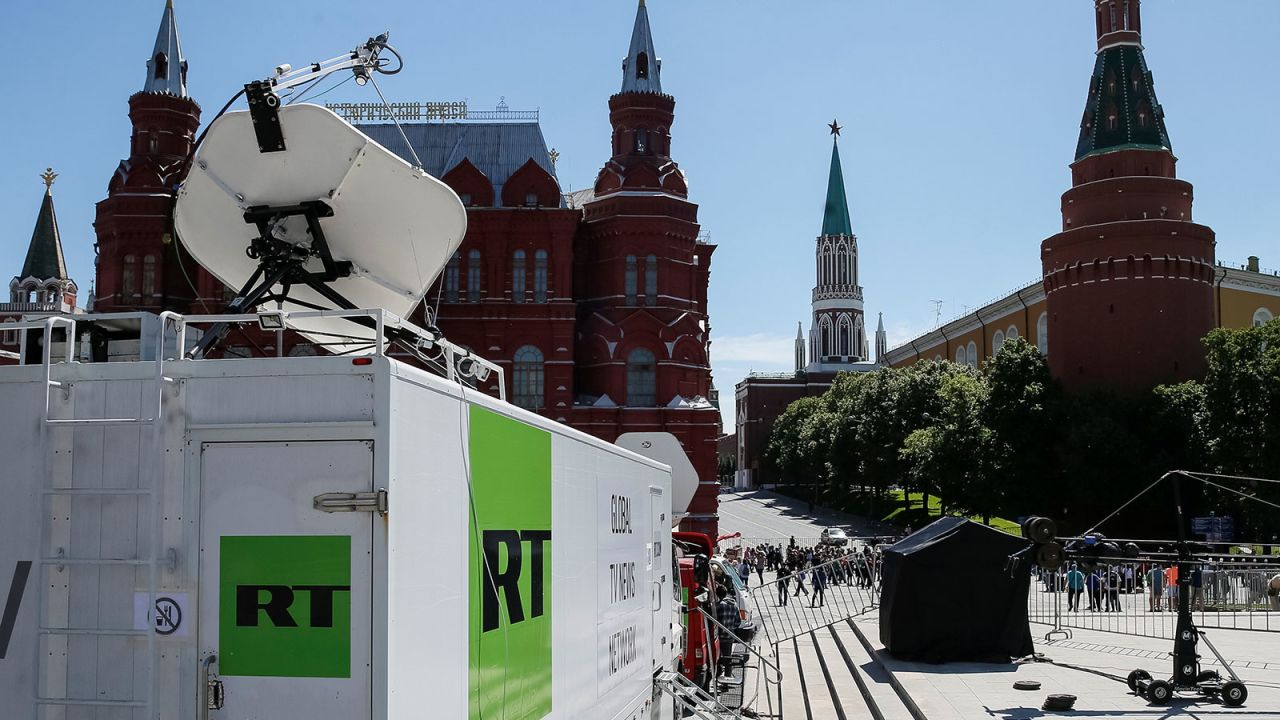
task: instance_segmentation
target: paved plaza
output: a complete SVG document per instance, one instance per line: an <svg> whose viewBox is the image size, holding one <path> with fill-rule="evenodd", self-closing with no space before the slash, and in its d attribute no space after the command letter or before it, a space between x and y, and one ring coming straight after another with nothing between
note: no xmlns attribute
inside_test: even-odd
<svg viewBox="0 0 1280 720"><path fill-rule="evenodd" d="M1158 677L1171 675L1169 654L1174 613L1148 611L1145 594L1122 594L1122 612L1066 612L1066 597L1061 594L1064 630L1047 640L1059 596L1033 581L1031 630L1042 661L1000 665L969 663L930 664L899 661L886 653L879 641L878 614L868 590L845 586L829 587L824 607L810 609L810 597L789 597L787 607L780 607L773 573L766 572L763 587L752 577L753 601L762 624L780 636L793 636L771 648L763 637L757 642L783 673L782 684L756 693L752 706L761 716L799 720L850 720L863 717L913 720L1027 720L1054 717L1118 718L1242 718L1280 720L1280 631L1280 612L1201 614L1210 639L1250 689L1245 706L1233 708L1187 696L1160 708L1131 693L1122 681L1132 669L1144 668ZM801 545L815 543L823 526L841 526L854 535L872 535L887 529L770 493L729 493L721 496L721 533L741 532L750 542L787 542L793 535ZM1047 696L1059 693L1076 695L1075 709L1067 713L1040 709ZM1040 690L1023 692L1012 687L1016 680L1039 680ZM1200 647L1206 669L1223 669L1206 647Z"/></svg>

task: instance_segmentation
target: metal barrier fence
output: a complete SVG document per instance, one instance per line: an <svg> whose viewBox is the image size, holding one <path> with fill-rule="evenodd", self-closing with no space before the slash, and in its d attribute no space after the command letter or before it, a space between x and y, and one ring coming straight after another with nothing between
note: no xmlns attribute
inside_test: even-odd
<svg viewBox="0 0 1280 720"><path fill-rule="evenodd" d="M1068 628L1094 630L1167 639L1172 639L1176 625L1177 587L1169 588L1162 575L1153 585L1152 567L1162 573L1168 564L1140 561L1100 566L1101 578L1093 580L1084 572L1084 589L1077 591L1068 586L1067 569L1054 572L1035 569L1028 600L1028 614L1031 621L1055 626L1050 635L1070 635ZM1280 589L1280 564L1270 559L1266 562L1215 562L1193 563L1191 605L1196 626L1203 628L1280 632L1280 596L1268 593L1273 581Z"/></svg>
<svg viewBox="0 0 1280 720"><path fill-rule="evenodd" d="M845 620L879 606L879 557L856 552L789 574L780 571L775 579L752 588L750 594L756 620L772 645Z"/></svg>

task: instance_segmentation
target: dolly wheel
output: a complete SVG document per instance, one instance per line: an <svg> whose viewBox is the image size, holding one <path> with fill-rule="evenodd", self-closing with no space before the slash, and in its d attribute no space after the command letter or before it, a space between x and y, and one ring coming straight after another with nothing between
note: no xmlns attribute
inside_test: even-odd
<svg viewBox="0 0 1280 720"><path fill-rule="evenodd" d="M1138 683L1142 680L1150 680L1151 676L1149 672L1141 669L1133 670L1128 676L1127 681L1128 686L1132 692L1138 693Z"/></svg>
<svg viewBox="0 0 1280 720"><path fill-rule="evenodd" d="M1147 687L1146 692L1146 696L1150 703L1156 705L1165 705L1171 701L1173 694L1173 687L1169 682L1162 680L1153 680Z"/></svg>
<svg viewBox="0 0 1280 720"><path fill-rule="evenodd" d="M1242 683L1237 681L1229 681L1222 686L1221 695L1222 701L1225 706L1232 707L1237 707L1242 705L1246 701L1248 693L1246 686Z"/></svg>

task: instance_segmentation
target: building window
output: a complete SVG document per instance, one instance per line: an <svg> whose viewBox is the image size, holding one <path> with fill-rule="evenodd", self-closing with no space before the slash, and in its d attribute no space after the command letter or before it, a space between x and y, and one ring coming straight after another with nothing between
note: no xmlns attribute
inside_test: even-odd
<svg viewBox="0 0 1280 720"><path fill-rule="evenodd" d="M1253 316L1253 327L1260 327L1270 322L1274 317L1273 313L1268 309L1266 307L1257 309Z"/></svg>
<svg viewBox="0 0 1280 720"><path fill-rule="evenodd" d="M957 348L955 358L955 362L959 364L967 364L967 357L966 348L963 346Z"/></svg>
<svg viewBox="0 0 1280 720"><path fill-rule="evenodd" d="M151 154L158 154L158 134L153 130L148 133L148 152Z"/></svg>
<svg viewBox="0 0 1280 720"><path fill-rule="evenodd" d="M155 256L149 255L144 257L143 263L141 289L143 297L148 298L156 294L155 277L156 267Z"/></svg>
<svg viewBox="0 0 1280 720"><path fill-rule="evenodd" d="M649 75L649 60L646 52L641 52L637 55L636 64L636 79L647 79Z"/></svg>
<svg viewBox="0 0 1280 720"><path fill-rule="evenodd" d="M543 303L547 302L548 278L548 258L546 250L537 250L535 254L534 302Z"/></svg>
<svg viewBox="0 0 1280 720"><path fill-rule="evenodd" d="M544 356L537 347L526 345L516 351L513 364L513 404L531 411L535 411L545 406L544 393Z"/></svg>
<svg viewBox="0 0 1280 720"><path fill-rule="evenodd" d="M1048 352L1048 327L1047 312L1042 312L1037 321L1037 346L1042 356L1047 356Z"/></svg>
<svg viewBox="0 0 1280 720"><path fill-rule="evenodd" d="M646 258L645 279L645 305L652 306L656 305L657 291L657 260L656 256L651 254Z"/></svg>
<svg viewBox="0 0 1280 720"><path fill-rule="evenodd" d="M526 193L525 205L529 207L535 207L539 206L539 199L537 193L532 193Z"/></svg>
<svg viewBox="0 0 1280 720"><path fill-rule="evenodd" d="M656 405L656 374L655 357L652 352L644 348L637 348L628 355L627 362L627 405L635 407L651 407Z"/></svg>
<svg viewBox="0 0 1280 720"><path fill-rule="evenodd" d="M1005 332L1006 336L1006 340L1010 340L1019 336L1019 332L1016 326L1011 326Z"/></svg>
<svg viewBox="0 0 1280 720"><path fill-rule="evenodd" d="M819 352L819 362L829 356L834 354L833 347L832 326L828 317L824 316L821 322Z"/></svg>
<svg viewBox="0 0 1280 720"><path fill-rule="evenodd" d="M455 252L446 266L444 284L444 298L446 302L458 302L460 280L459 276L461 259L460 253Z"/></svg>
<svg viewBox="0 0 1280 720"><path fill-rule="evenodd" d="M835 354L842 356L848 356L852 354L851 344L851 328L847 316L843 316L838 322L838 328L837 332L838 340Z"/></svg>
<svg viewBox="0 0 1280 720"><path fill-rule="evenodd" d="M519 303L525 302L526 280L526 258L524 250L516 250L513 255L512 274L512 301Z"/></svg>
<svg viewBox="0 0 1280 720"><path fill-rule="evenodd" d="M643 128L640 128L635 130L633 138L633 148L635 153L646 153L648 148L647 130Z"/></svg>
<svg viewBox="0 0 1280 720"><path fill-rule="evenodd" d="M479 302L481 295L481 254L478 249L474 249L469 252L468 263L467 298L469 302Z"/></svg>
<svg viewBox="0 0 1280 720"><path fill-rule="evenodd" d="M4 330L2 334L2 343L6 345L13 345L18 344L19 337L18 339L19 332L15 330ZM18 321L12 318L5 321L7 323L15 323Z"/></svg>
<svg viewBox="0 0 1280 720"><path fill-rule="evenodd" d="M167 77L168 69L167 70L168 63L167 56L162 53L157 53L154 58L154 79L164 79Z"/></svg>
<svg viewBox="0 0 1280 720"><path fill-rule="evenodd" d="M473 202L472 194L468 193L462 193L458 196L463 205L468 207L472 206Z"/></svg>
<svg viewBox="0 0 1280 720"><path fill-rule="evenodd" d="M124 302L128 302L137 292L136 271L136 256L132 255L126 255L123 261L123 265L121 283L121 290Z"/></svg>
<svg viewBox="0 0 1280 720"><path fill-rule="evenodd" d="M628 255L625 259L625 275L624 282L625 304L632 307L636 304L637 286L637 261L635 255Z"/></svg>
<svg viewBox="0 0 1280 720"><path fill-rule="evenodd" d="M1004 332L997 329L993 336L992 345L992 352L993 356L999 353L1006 339Z"/></svg>
<svg viewBox="0 0 1280 720"><path fill-rule="evenodd" d="M968 345L967 354L967 364L971 367L976 368L978 364L978 360L977 347L975 341L970 341Z"/></svg>

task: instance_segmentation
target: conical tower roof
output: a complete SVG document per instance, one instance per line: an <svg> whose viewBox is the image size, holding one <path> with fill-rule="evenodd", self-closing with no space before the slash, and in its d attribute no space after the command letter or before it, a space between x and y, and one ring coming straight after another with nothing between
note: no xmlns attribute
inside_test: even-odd
<svg viewBox="0 0 1280 720"><path fill-rule="evenodd" d="M51 190L53 179L56 175L49 169L43 176L47 186L22 270L19 277L24 279L32 277L42 281L53 279L65 280L69 279L62 247Z"/></svg>
<svg viewBox="0 0 1280 720"><path fill-rule="evenodd" d="M661 64L656 56L645 0L640 0L636 16L628 55L623 63L623 81L620 93L662 93L660 77L661 73Z"/></svg>
<svg viewBox="0 0 1280 720"><path fill-rule="evenodd" d="M822 235L852 235L851 223L838 148L839 126L833 122L831 127L833 132L833 146L822 230Z"/></svg>
<svg viewBox="0 0 1280 720"><path fill-rule="evenodd" d="M147 63L147 77L143 92L168 94L178 97L187 97L186 78L186 62L181 50L172 0L167 0L158 31L154 49Z"/></svg>

